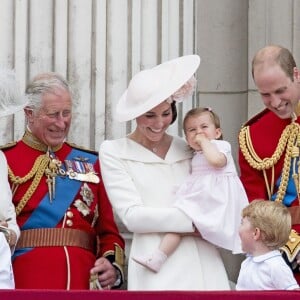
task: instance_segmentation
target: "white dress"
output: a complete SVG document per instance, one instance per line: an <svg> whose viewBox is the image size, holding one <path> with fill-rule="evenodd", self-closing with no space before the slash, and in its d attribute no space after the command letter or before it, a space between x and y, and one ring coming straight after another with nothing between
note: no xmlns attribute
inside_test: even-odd
<svg viewBox="0 0 300 300"><path fill-rule="evenodd" d="M19 227L17 226L16 219L15 208L12 202L12 196L10 187L8 181L8 177L7 162L5 157L2 151L0 151L0 190L1 194L0 209L0 220L6 220L11 218L11 221L8 221L9 227L10 229L14 230L18 238L20 234ZM14 289L14 281L11 264L11 250L9 246L3 233L0 233L0 256L1 260L0 267L0 289Z"/></svg>
<svg viewBox="0 0 300 300"><path fill-rule="evenodd" d="M15 287L14 278L12 269L11 258L11 251L9 246L3 233L1 231L0 233L0 256L1 260L0 269L0 289L14 289Z"/></svg>
<svg viewBox="0 0 300 300"><path fill-rule="evenodd" d="M204 156L202 152L197 152L192 159L192 171L176 193L175 206L183 210L192 220L204 239L220 247L230 250L235 254L242 253L241 244L238 231L241 221L241 213L243 208L248 205L248 201L246 193L238 176L231 153L231 146L227 141L221 140L212 140L211 142L215 144L219 151L225 154L228 163L222 168L216 168L210 165Z"/></svg>
<svg viewBox="0 0 300 300"><path fill-rule="evenodd" d="M229 290L229 285L227 275L218 250L211 244L198 237L185 236L176 250L168 259L158 273L154 273L134 262L130 257L148 253L157 248L165 232L193 232L192 220L179 209L173 206L174 198L174 185L180 185L189 173L191 153L182 139L174 137L166 158L162 159L139 144L127 138L110 141L104 141L100 147L100 159L103 179L110 200L115 211L128 230L134 233L128 262L128 290Z"/></svg>

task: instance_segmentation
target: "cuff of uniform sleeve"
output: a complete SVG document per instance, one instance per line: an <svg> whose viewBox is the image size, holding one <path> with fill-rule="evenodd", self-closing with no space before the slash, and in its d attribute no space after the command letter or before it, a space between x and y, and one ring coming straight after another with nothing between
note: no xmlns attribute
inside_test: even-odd
<svg viewBox="0 0 300 300"><path fill-rule="evenodd" d="M118 266L114 264L113 265L115 268L117 272L117 278L112 288L115 289L113 288L118 288L123 284L124 280L124 275L123 270L120 269L119 266Z"/></svg>
<svg viewBox="0 0 300 300"><path fill-rule="evenodd" d="M124 272L123 270L124 266L124 262L125 258L124 251L118 244L114 244L114 251L109 251L103 254L104 257L110 261L117 271L117 279L113 286L113 288L118 288L123 284L124 280Z"/></svg>

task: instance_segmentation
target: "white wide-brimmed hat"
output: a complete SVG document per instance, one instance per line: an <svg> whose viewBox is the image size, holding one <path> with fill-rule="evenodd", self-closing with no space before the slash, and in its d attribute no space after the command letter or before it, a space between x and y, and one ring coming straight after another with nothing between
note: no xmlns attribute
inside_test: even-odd
<svg viewBox="0 0 300 300"><path fill-rule="evenodd" d="M152 68L144 70L136 74L131 80L127 89L118 101L116 109L116 119L120 122L132 120L143 114L161 103L168 98L185 84L195 73L200 63L200 57L197 55L186 55L163 63Z"/></svg>
<svg viewBox="0 0 300 300"><path fill-rule="evenodd" d="M21 110L26 106L27 102L27 98L21 95L20 88L15 76L15 72L12 70L0 68L0 117L7 116L15 113Z"/></svg>

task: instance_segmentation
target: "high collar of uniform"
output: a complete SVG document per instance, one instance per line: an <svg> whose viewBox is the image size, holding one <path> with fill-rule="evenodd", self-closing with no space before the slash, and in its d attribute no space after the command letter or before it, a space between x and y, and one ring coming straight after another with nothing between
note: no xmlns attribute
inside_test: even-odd
<svg viewBox="0 0 300 300"><path fill-rule="evenodd" d="M38 150L46 153L47 151L54 152L58 151L62 146L63 145L59 145L54 147L50 147L42 142L37 137L33 135L31 131L27 128L22 139L23 142L30 147L36 150Z"/></svg>
<svg viewBox="0 0 300 300"><path fill-rule="evenodd" d="M299 100L297 105L295 109L295 113L298 118L300 115L300 100Z"/></svg>

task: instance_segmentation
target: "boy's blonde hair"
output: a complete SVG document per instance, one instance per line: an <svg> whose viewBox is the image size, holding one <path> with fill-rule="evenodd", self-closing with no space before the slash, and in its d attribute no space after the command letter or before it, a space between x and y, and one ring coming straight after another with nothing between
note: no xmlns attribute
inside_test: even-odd
<svg viewBox="0 0 300 300"><path fill-rule="evenodd" d="M287 243L291 229L291 216L288 210L284 205L279 202L264 200L257 200L252 201L248 206L243 209L242 214L242 218L247 217L250 222L254 228L259 228L261 232L261 239L264 244L271 250L278 249Z"/></svg>

